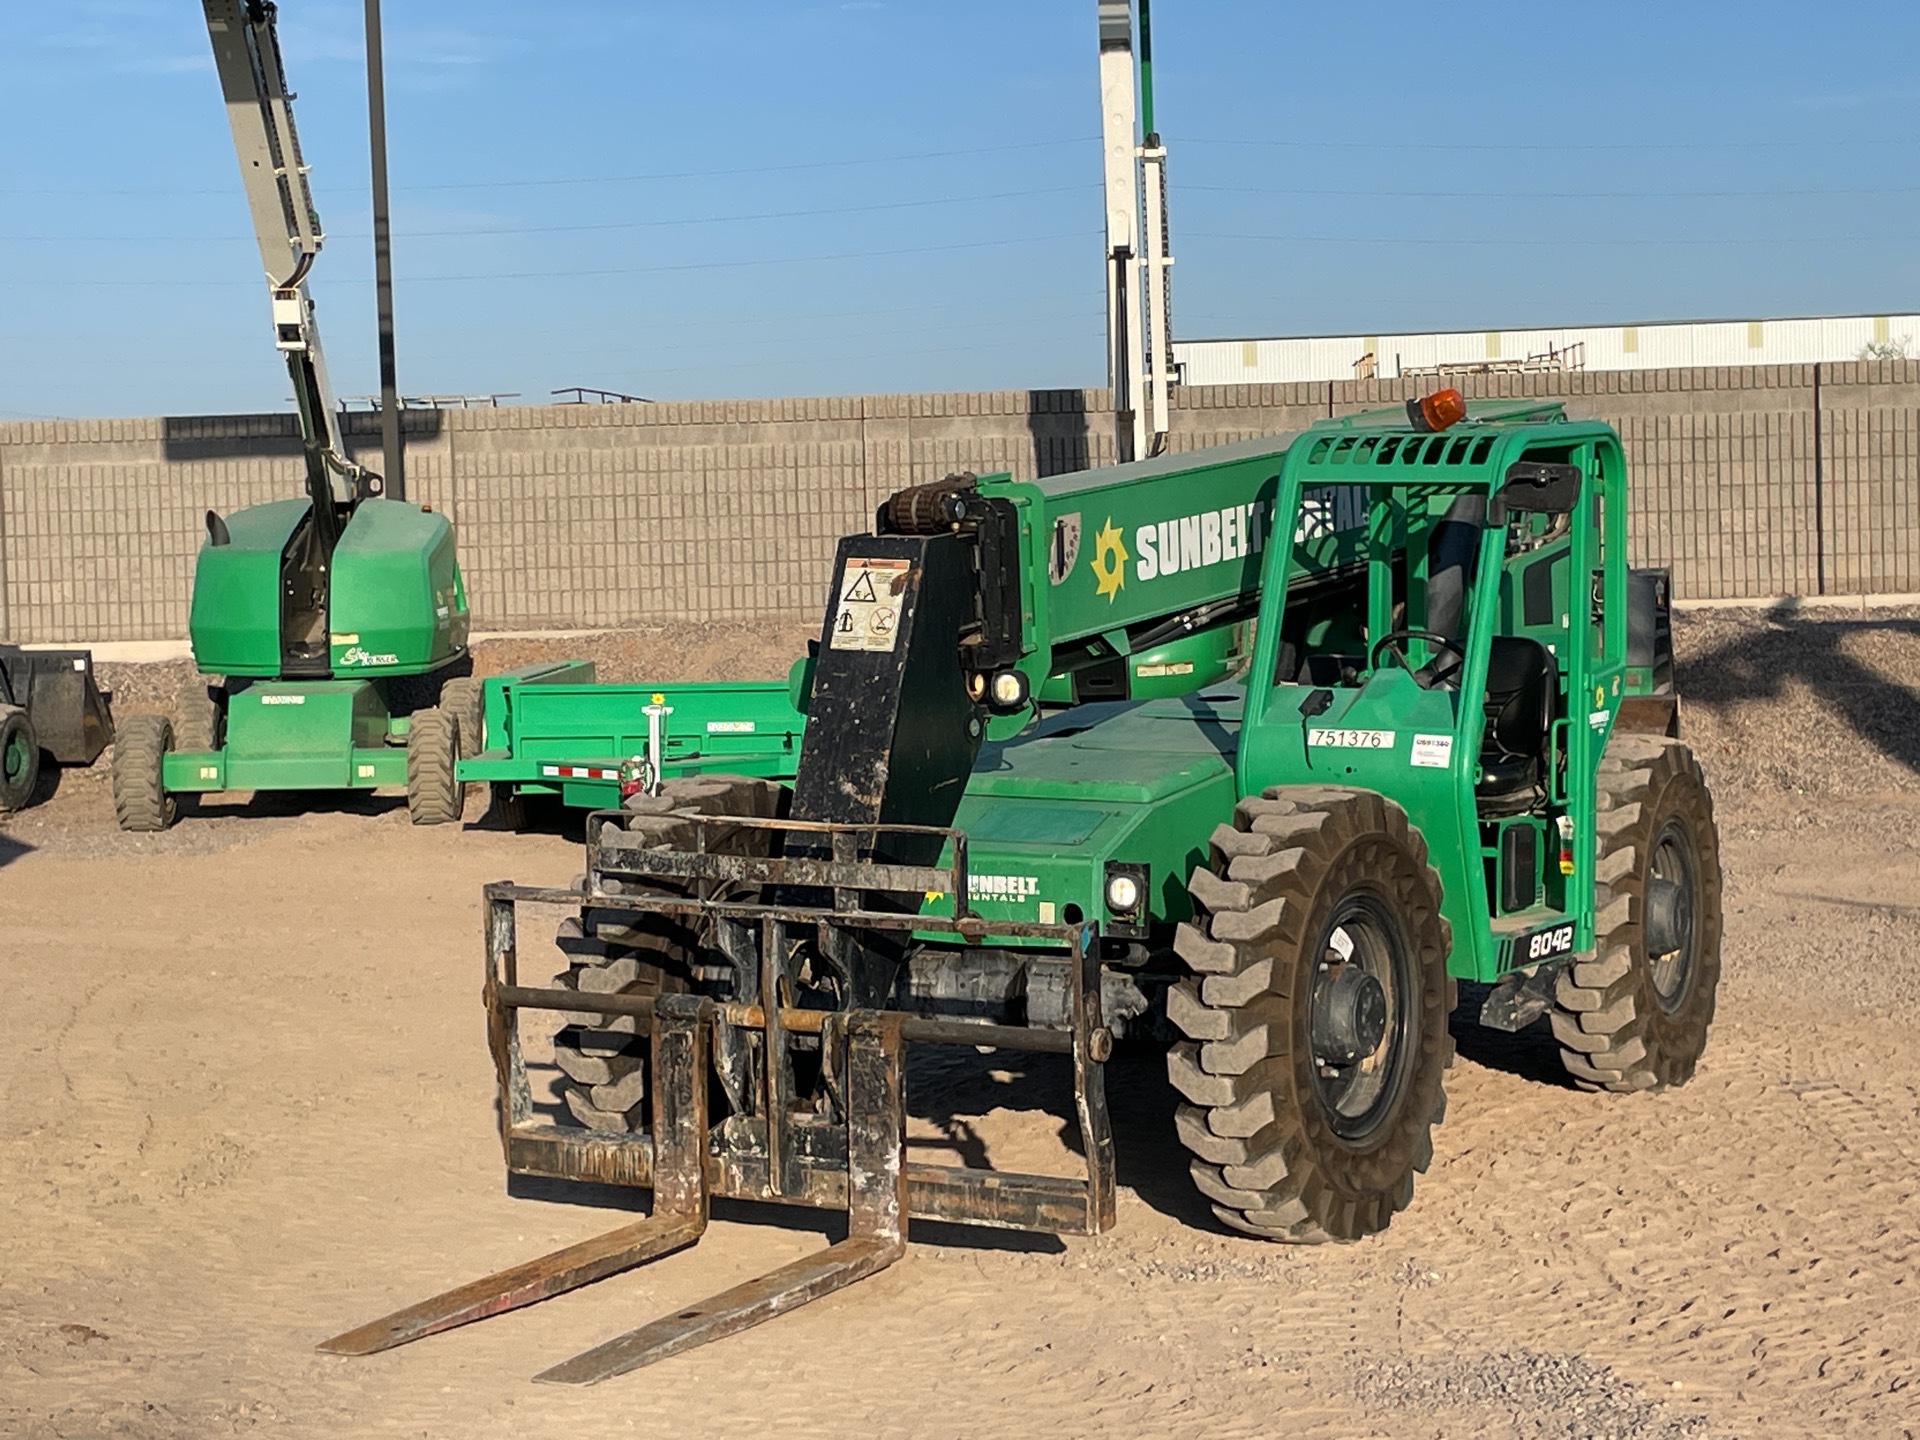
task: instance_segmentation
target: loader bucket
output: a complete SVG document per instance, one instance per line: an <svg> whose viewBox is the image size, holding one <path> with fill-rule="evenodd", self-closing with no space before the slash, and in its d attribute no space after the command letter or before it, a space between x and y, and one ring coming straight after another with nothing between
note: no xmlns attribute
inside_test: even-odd
<svg viewBox="0 0 1920 1440"><path fill-rule="evenodd" d="M539 1374L540 1381L581 1384L601 1381L765 1321L889 1266L903 1255L910 1219L1066 1234L1100 1233L1113 1224L1116 1184L1103 1069L1112 1038L1102 1021L1096 927L993 923L994 933L1051 940L1067 948L1069 1026L998 1025L883 1008L818 1009L791 1002L779 968L799 936L826 949L867 936L940 931L977 938L984 923L967 909L966 836L954 830L716 817L693 818L694 844L680 851L621 845L620 811L589 817L589 875L601 886L585 897L597 914L674 915L706 927L723 952L752 956L759 975L751 997L722 1000L690 994L600 993L520 984L517 912L521 904L582 905L581 891L487 885L485 997L507 1167L511 1173L652 1188L654 1212L645 1220L457 1288L323 1343L324 1352L366 1355L553 1296L688 1247L702 1236L713 1197L846 1211L847 1237L820 1252L631 1331ZM1069 1055L1085 1178L910 1163L905 1154L907 1049L914 1045L962 1045ZM646 1133L614 1135L558 1125L536 1114L520 1039L520 1017L527 1010L628 1017L651 1028L651 1106ZM733 1099L726 1119L713 1123L714 1055L749 1042L767 1061L756 1068L758 1094ZM839 1079L824 1110L797 1105L790 1058L798 1043ZM905 843L948 842L951 866L905 865L877 858ZM770 854L723 853L708 837L748 829L772 831ZM928 892L956 897L950 917L915 913Z"/></svg>
<svg viewBox="0 0 1920 1440"><path fill-rule="evenodd" d="M0 704L14 704L26 709L40 746L62 765L90 765L113 739L113 726L107 698L98 687L90 650L28 650L0 644Z"/></svg>

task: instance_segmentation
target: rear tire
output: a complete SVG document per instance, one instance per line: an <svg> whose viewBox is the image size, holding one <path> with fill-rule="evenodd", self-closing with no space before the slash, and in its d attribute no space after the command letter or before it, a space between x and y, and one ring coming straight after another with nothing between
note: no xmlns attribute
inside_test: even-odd
<svg viewBox="0 0 1920 1440"><path fill-rule="evenodd" d="M1183 1097L1175 1119L1197 1185L1224 1224L1262 1238L1299 1243L1354 1240L1382 1231L1411 1198L1415 1179L1432 1161L1431 1129L1445 1116L1444 1074L1454 1051L1447 1027L1456 989L1446 970L1451 937L1425 844L1400 807L1371 792L1297 785L1243 800L1212 836L1211 866L1196 868L1189 885L1195 917L1177 929L1175 948L1193 973L1168 993L1168 1017L1188 1037L1169 1054L1169 1077Z"/></svg>
<svg viewBox="0 0 1920 1440"><path fill-rule="evenodd" d="M529 822L528 797L522 792L515 790L510 783L495 781L489 786L489 810L495 821L501 828L514 833L524 832Z"/></svg>
<svg viewBox="0 0 1920 1440"><path fill-rule="evenodd" d="M16 706L0 706L0 813L20 810L32 801L38 785L41 767L41 752L34 728L24 708Z"/></svg>
<svg viewBox="0 0 1920 1440"><path fill-rule="evenodd" d="M484 711L481 683L477 678L462 676L445 681L438 707L455 718L459 729L460 758L473 759L483 748Z"/></svg>
<svg viewBox="0 0 1920 1440"><path fill-rule="evenodd" d="M224 746L227 706L227 692L224 685L190 684L181 698L174 727L175 742L179 750L187 752L208 752L218 750Z"/></svg>
<svg viewBox="0 0 1920 1440"><path fill-rule="evenodd" d="M172 722L164 715L140 714L125 717L116 723L112 769L112 786L116 816L121 830L136 833L155 833L167 830L178 814L177 798L167 792L164 783L164 758L172 748Z"/></svg>
<svg viewBox="0 0 1920 1440"><path fill-rule="evenodd" d="M683 992L694 982L694 967L702 947L700 930L675 917L588 906L561 926L556 942L571 963L557 979L561 987L587 993L646 995ZM554 1036L555 1061L565 1077L560 1096L575 1120L592 1131L617 1134L643 1133L648 1127L649 1031L636 1018L578 1013ZM660 849L692 844L694 814L771 818L779 813L784 791L775 783L746 777L699 777L666 781L658 796L643 797L626 821L627 832ZM738 831L742 842L765 844L765 835Z"/></svg>
<svg viewBox="0 0 1920 1440"><path fill-rule="evenodd" d="M1712 801L1700 766L1687 745L1659 737L1616 732L1599 765L1595 908L1596 956L1567 966L1557 981L1551 1022L1567 1072L1584 1088L1626 1092L1672 1088L1692 1078L1715 1012L1722 932L1721 873Z"/></svg>
<svg viewBox="0 0 1920 1440"><path fill-rule="evenodd" d="M434 708L415 712L411 717L407 739L407 795L409 816L413 825L433 825L459 822L463 810L464 788L458 781L455 768L460 742L456 718L444 711Z"/></svg>

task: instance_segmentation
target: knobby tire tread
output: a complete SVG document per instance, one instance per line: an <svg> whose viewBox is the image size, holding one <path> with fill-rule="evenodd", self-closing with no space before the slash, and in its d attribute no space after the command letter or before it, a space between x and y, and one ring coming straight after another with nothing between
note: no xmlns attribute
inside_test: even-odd
<svg viewBox="0 0 1920 1440"><path fill-rule="evenodd" d="M1190 971L1169 996L1169 1019L1188 1037L1169 1053L1169 1076L1182 1097L1175 1118L1195 1182L1225 1225L1259 1237L1295 1243L1356 1240L1384 1229L1412 1197L1413 1177L1432 1161L1431 1129L1445 1117L1443 1077L1454 1051L1447 1026L1456 990L1446 970L1450 934L1424 841L1398 806L1371 792L1331 787L1278 787L1239 803L1232 821L1213 832L1210 863L1195 869L1189 883L1195 917L1178 928L1175 949ZM1363 886L1389 902L1404 926L1417 982L1408 1074L1396 1106L1373 1142L1353 1147L1333 1134L1314 1092L1307 1008L1292 998L1309 992L1320 931L1342 897Z"/></svg>
<svg viewBox="0 0 1920 1440"><path fill-rule="evenodd" d="M137 714L124 717L116 723L111 775L115 814L122 831L152 834L166 830L177 816L177 802L164 788L164 758L172 747L172 726L169 717L155 714Z"/></svg>
<svg viewBox="0 0 1920 1440"><path fill-rule="evenodd" d="M1566 1071L1581 1088L1619 1092L1658 1091L1683 1085L1693 1076L1715 1014L1723 922L1718 839L1710 791L1692 749L1677 740L1626 732L1611 737L1598 772L1594 958L1567 965L1557 980L1550 1020ZM1679 1005L1671 1012L1660 1005L1643 942L1644 895L1654 837L1676 816L1683 823L1696 857L1698 890L1695 924L1699 952Z"/></svg>

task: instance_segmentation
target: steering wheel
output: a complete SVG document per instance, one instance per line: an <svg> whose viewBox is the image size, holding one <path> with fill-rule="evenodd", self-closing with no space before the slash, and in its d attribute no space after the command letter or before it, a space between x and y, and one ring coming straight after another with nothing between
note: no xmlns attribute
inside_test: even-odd
<svg viewBox="0 0 1920 1440"><path fill-rule="evenodd" d="M1420 674L1406 653L1405 642L1418 639L1438 650L1449 651L1459 658L1461 667L1465 664L1465 652L1461 642L1449 636L1423 629L1395 629L1384 634L1370 646L1368 661L1370 669L1378 669L1383 651L1419 682ZM1432 688L1430 682L1421 688ZM1459 666L1453 673L1457 677Z"/></svg>

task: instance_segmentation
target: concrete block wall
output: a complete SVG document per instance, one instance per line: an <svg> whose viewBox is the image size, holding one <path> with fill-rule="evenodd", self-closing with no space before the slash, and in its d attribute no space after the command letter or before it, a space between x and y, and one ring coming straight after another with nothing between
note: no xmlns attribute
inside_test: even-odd
<svg viewBox="0 0 1920 1440"><path fill-rule="evenodd" d="M862 526L892 490L960 470L1040 476L1110 463L1115 452L1106 391L1069 389L407 413L409 495L454 519L477 624L492 629L616 626L651 620L812 619L836 537ZM1548 396L1622 431L1635 487L1630 533L1635 563L1670 564L1684 599L1920 591L1920 362L1465 377L1458 382L1471 398ZM299 493L301 466L293 417L272 415L0 424L0 636L28 642L182 638L204 514ZM1319 418L1408 399L1417 382L1375 381L1177 389L1171 443L1177 451L1300 428ZM375 416L350 416L348 442L368 463L378 464Z"/></svg>

